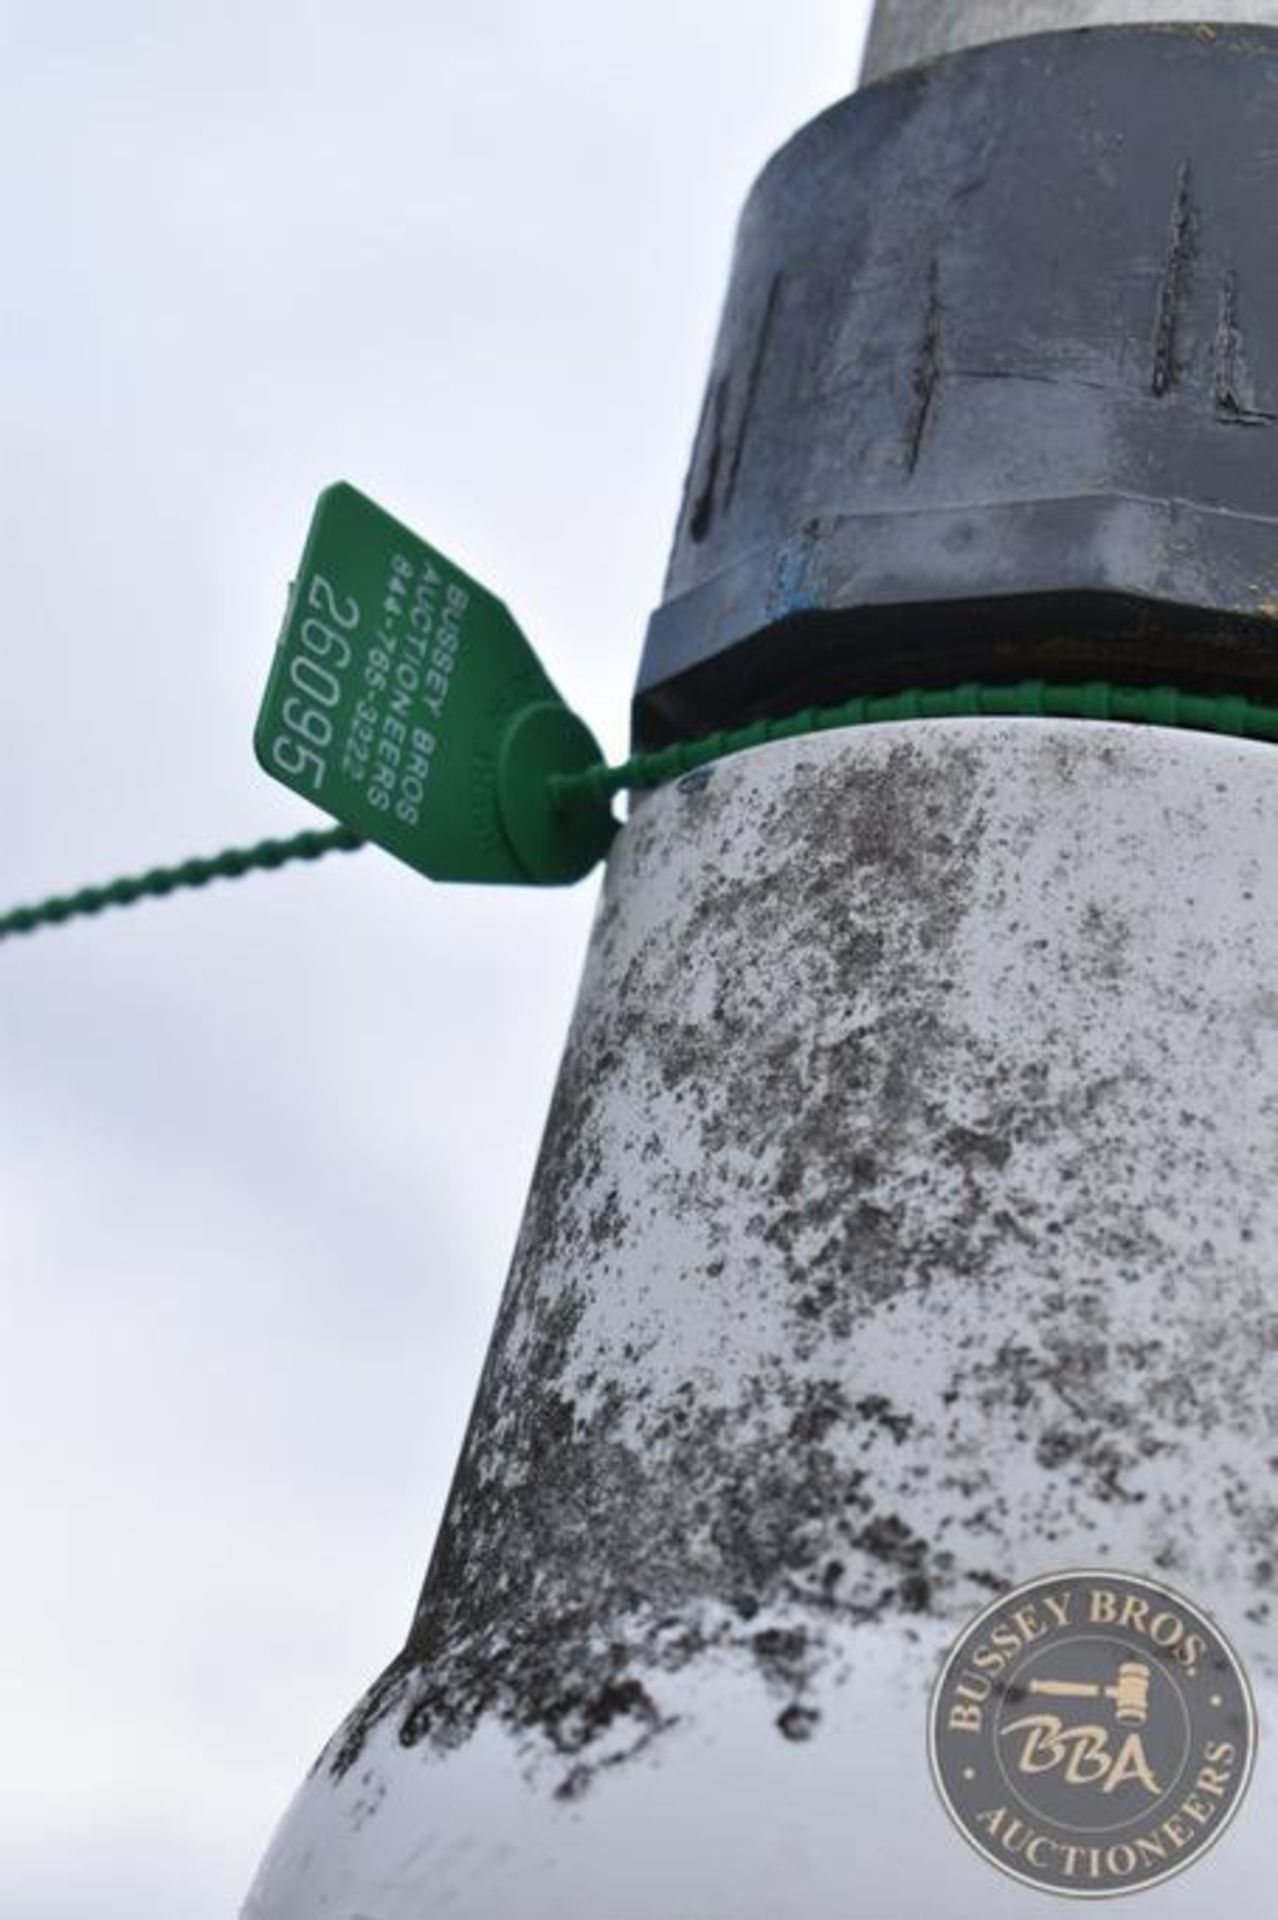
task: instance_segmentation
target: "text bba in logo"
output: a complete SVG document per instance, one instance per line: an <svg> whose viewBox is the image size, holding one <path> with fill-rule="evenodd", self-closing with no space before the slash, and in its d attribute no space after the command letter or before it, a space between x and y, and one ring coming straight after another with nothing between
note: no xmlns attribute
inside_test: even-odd
<svg viewBox="0 0 1278 1920"><path fill-rule="evenodd" d="M1043 1576L1005 1595L970 1624L948 1656L932 1700L930 1754L941 1797L964 1835L988 1860L1033 1886L1061 1893L1095 1897L1155 1885L1188 1865L1220 1836L1245 1794L1255 1754L1255 1710L1242 1664L1212 1620L1163 1585L1130 1574L1085 1571Z"/></svg>

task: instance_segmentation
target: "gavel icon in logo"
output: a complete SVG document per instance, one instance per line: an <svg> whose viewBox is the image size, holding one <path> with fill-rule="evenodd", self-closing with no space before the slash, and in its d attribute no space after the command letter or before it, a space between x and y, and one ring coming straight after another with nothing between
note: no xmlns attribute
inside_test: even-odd
<svg viewBox="0 0 1278 1920"><path fill-rule="evenodd" d="M1149 1706L1150 1667L1143 1662L1129 1661L1120 1665L1114 1684L1043 1679L1032 1679L1029 1683L1029 1693L1060 1698L1096 1699L1106 1698L1114 1703L1116 1720L1121 1725L1143 1726L1147 1722Z"/></svg>

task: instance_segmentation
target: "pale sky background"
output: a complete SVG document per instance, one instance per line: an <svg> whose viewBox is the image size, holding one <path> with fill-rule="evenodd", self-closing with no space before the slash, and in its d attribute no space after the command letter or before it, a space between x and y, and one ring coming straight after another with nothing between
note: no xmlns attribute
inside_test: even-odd
<svg viewBox="0 0 1278 1920"><path fill-rule="evenodd" d="M0 4L0 381L4 652L1 905L324 821L256 769L249 736L315 494L337 476L354 481L507 599L565 694L617 756L645 622L659 588L742 197L771 150L852 84L868 7L855 0L624 0L206 4ZM459 1445L552 1085L596 893L440 890L371 849L0 945L1 1237L0 1914L35 1920L228 1920L313 1753L404 1638Z"/></svg>

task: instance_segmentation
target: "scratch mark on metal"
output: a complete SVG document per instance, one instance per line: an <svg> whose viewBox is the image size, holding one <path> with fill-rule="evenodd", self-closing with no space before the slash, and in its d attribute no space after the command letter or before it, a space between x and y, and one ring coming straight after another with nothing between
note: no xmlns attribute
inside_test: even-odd
<svg viewBox="0 0 1278 1920"><path fill-rule="evenodd" d="M1247 364L1240 321L1236 272L1230 268L1222 278L1219 297L1217 326L1213 344L1213 399L1218 418L1225 424L1268 425L1273 423L1275 415L1256 408L1254 386Z"/></svg>
<svg viewBox="0 0 1278 1920"><path fill-rule="evenodd" d="M704 476L694 492L690 475L691 504L688 521L688 531L693 541L700 543L708 533L715 513L715 492L722 459L724 426L730 387L730 374L722 374L712 385L707 395L694 452L693 475L700 469ZM711 435L709 452L703 465L701 451L708 425Z"/></svg>
<svg viewBox="0 0 1278 1920"><path fill-rule="evenodd" d="M1159 286L1154 335L1150 388L1155 397L1162 397L1175 388L1182 372L1182 338L1192 286L1192 271L1198 245L1192 191L1192 165L1187 158L1179 169L1172 206L1167 250Z"/></svg>
<svg viewBox="0 0 1278 1920"><path fill-rule="evenodd" d="M751 360L740 417L735 434L735 445L729 468L721 509L727 510L733 499L745 444L769 344L784 275L778 272L772 278L756 339L755 349Z"/></svg>
<svg viewBox="0 0 1278 1920"><path fill-rule="evenodd" d="M917 468L939 381L942 328L942 312L939 294L939 271L937 259L933 257L928 268L927 297L922 334L912 377L914 402L907 431L906 450L906 470L912 475Z"/></svg>

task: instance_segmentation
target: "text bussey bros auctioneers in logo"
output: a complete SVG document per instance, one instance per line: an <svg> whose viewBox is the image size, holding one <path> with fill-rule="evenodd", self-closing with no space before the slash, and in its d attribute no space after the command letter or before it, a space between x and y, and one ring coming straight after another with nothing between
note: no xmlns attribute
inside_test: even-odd
<svg viewBox="0 0 1278 1920"><path fill-rule="evenodd" d="M1003 1596L970 1624L949 1654L933 1696L930 1726L931 1762L943 1802L966 1838L992 1863L1039 1889L1086 1898L1152 1887L1192 1863L1220 1836L1244 1797L1255 1754L1257 1721L1241 1662L1215 1625L1189 1602L1156 1582L1111 1571L1083 1571L1041 1577Z"/></svg>

